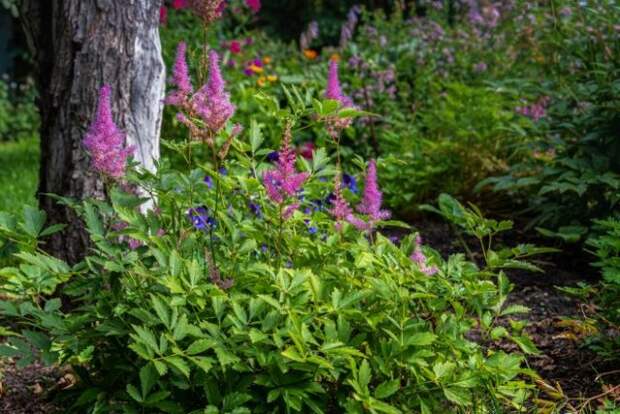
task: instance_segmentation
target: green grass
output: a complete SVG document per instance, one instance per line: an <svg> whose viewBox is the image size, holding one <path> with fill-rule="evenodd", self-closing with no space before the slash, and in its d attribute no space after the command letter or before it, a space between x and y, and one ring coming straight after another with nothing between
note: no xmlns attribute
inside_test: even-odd
<svg viewBox="0 0 620 414"><path fill-rule="evenodd" d="M6 211L14 213L20 213L25 205L29 205L36 206L37 202L35 196L38 180L39 158L39 146L37 137L29 139L13 142L0 142L0 211Z"/></svg>

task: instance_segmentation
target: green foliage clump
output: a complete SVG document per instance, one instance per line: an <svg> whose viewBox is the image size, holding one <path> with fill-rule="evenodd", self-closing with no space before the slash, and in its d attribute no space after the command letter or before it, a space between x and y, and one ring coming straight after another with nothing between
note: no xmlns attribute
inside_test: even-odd
<svg viewBox="0 0 620 414"><path fill-rule="evenodd" d="M170 143L188 162L182 170L163 162L157 174L130 171L123 186L108 186L108 200L59 201L70 204L85 222L92 244L85 260L72 265L43 253L40 239L62 229L62 225L45 228L45 214L29 208L20 220L9 214L0 214L0 233L16 247L16 265L0 270L4 300L0 301L0 314L9 320L14 334L0 349L0 353L26 364L36 358L72 368L78 383L64 395L73 412L247 413L252 412L367 412L392 413L497 410L523 407L530 391L525 378L536 374L523 367L524 355L494 349L491 344L500 339L513 341L525 352L538 352L516 323L509 329L497 324L498 317L527 311L521 307L504 305L511 286L501 269L513 266L514 254L498 255L481 267L457 253L444 260L429 247L423 253L438 272L429 277L409 256L414 245L412 234L398 246L376 232L361 233L348 223L339 229L325 209L313 208L332 191L329 180L336 172L324 148L315 151L311 160L296 163L309 176L299 210L285 220L280 207L270 201L259 178L269 166L259 125L251 127L248 140L238 139L224 164L206 162L210 148L198 142ZM139 207L148 200L125 190L137 185L153 197L154 208L145 212ZM331 103L316 101L322 111ZM384 221L383 226L404 224Z"/></svg>

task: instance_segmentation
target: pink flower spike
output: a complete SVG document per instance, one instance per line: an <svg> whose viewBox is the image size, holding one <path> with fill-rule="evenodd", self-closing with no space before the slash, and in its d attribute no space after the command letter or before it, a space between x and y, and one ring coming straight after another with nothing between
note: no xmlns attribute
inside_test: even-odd
<svg viewBox="0 0 620 414"><path fill-rule="evenodd" d="M91 158L91 167L100 173L116 179L121 178L125 173L127 159L134 151L134 147L124 147L125 135L119 129L112 119L111 106L110 100L111 90L110 85L104 85L100 91L96 115L83 141L83 143Z"/></svg>
<svg viewBox="0 0 620 414"><path fill-rule="evenodd" d="M288 198L295 196L302 186L308 177L308 173L298 173L295 168L296 156L294 151L291 146L291 126L287 124L284 134L282 146L278 154L278 158L275 169L266 171L263 175L263 183L266 189L268 197L275 203L281 204Z"/></svg>
<svg viewBox="0 0 620 414"><path fill-rule="evenodd" d="M220 70L218 54L212 50L209 54L209 77L207 83L193 96L192 101L197 113L212 132L218 132L234 114L235 110L235 106L231 103L229 94L225 90L225 84Z"/></svg>
<svg viewBox="0 0 620 414"><path fill-rule="evenodd" d="M375 160L370 160L367 171L362 202L357 206L357 210L361 213L367 215L373 221L387 220L391 216L390 212L386 210L381 210L382 198L382 193L379 189L377 179L376 164Z"/></svg>
<svg viewBox="0 0 620 414"><path fill-rule="evenodd" d="M352 107L353 105L352 99L343 94L341 89L338 72L338 64L335 60L330 60L328 74L327 85L325 93L325 97L328 99L337 100L344 107Z"/></svg>
<svg viewBox="0 0 620 414"><path fill-rule="evenodd" d="M255 14L259 12L261 8L261 1L259 0L245 0L246 5L252 10Z"/></svg>
<svg viewBox="0 0 620 414"><path fill-rule="evenodd" d="M189 71L186 59L186 49L187 47L185 42L180 42L177 47L176 59L173 68L172 82L176 88L166 97L165 102L166 104L178 106L182 105L187 99L188 95L192 93L193 89L189 75Z"/></svg>
<svg viewBox="0 0 620 414"><path fill-rule="evenodd" d="M435 266L429 266L427 263L427 258L424 254L422 250L422 241L420 235L418 234L415 239L415 244L414 249L410 257L411 260L417 265L421 272L429 276L436 274L440 270Z"/></svg>

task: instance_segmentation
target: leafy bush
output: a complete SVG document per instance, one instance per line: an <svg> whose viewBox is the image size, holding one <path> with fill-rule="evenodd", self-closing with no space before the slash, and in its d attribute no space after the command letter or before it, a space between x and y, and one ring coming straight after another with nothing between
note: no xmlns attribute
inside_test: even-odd
<svg viewBox="0 0 620 414"><path fill-rule="evenodd" d="M530 156L523 162L513 164L508 175L491 180L497 190L508 191L514 196L525 198L534 217L530 226L540 226L542 234L558 237L569 242L587 239L591 219L603 219L617 211L620 184L619 143L620 119L617 112L620 107L620 92L618 50L619 29L612 24L620 18L620 7L609 2L601 2L587 7L565 7L564 17L550 17L541 20L540 29L533 40L542 54L548 57L532 67L550 78L538 87L537 96L551 96L546 116L533 124L530 129L538 139L527 143Z"/></svg>
<svg viewBox="0 0 620 414"><path fill-rule="evenodd" d="M535 374L522 366L523 355L488 348L497 339L513 340L526 352L537 352L516 323L511 330L496 324L497 317L525 311L522 307L504 306L511 285L500 269L511 266L512 253L480 267L457 253L446 261L411 234L398 247L373 228L404 223L374 220L387 214L366 210L369 219L365 232L356 229L361 219L335 223L328 208L332 185L327 181L339 172L328 159L326 148L315 149L312 158L286 166L306 181L302 193L282 199L273 194L273 152L264 147L260 125L253 122L245 139L236 138L229 125L205 141L170 142L168 146L187 162L182 169L163 161L157 174L130 170L123 179L107 176L107 199L76 202L60 197L84 219L92 244L88 256L73 266L43 253L45 236L61 230L63 226L45 227L45 214L29 207L20 221L8 214L0 215L0 233L17 247L18 265L0 270L3 294L11 299L0 301L0 312L17 331L0 350L24 365L36 358L71 368L78 383L65 395L73 412L169 412L173 413L314 412L421 412L489 410L524 406L529 387L522 377ZM334 119L335 101L314 101L320 119ZM283 147L278 153L278 169L291 160L287 127ZM370 169L365 184L364 204L377 197ZM298 120L292 111L283 108L275 113L288 118L287 125ZM473 329L482 337L482 345L468 338ZM154 203L153 209L144 210L144 202ZM227 158L222 155L222 148L231 148ZM345 108L341 116L355 114ZM347 200L354 196L346 189Z"/></svg>

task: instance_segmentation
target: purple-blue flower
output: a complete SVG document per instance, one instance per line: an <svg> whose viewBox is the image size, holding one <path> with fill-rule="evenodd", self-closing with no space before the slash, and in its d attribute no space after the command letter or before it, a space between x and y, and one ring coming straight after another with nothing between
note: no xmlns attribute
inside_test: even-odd
<svg viewBox="0 0 620 414"><path fill-rule="evenodd" d="M210 217L207 208L203 206L193 208L188 210L188 217L192 223L193 226L198 230L207 230L216 227L217 221L212 217Z"/></svg>

